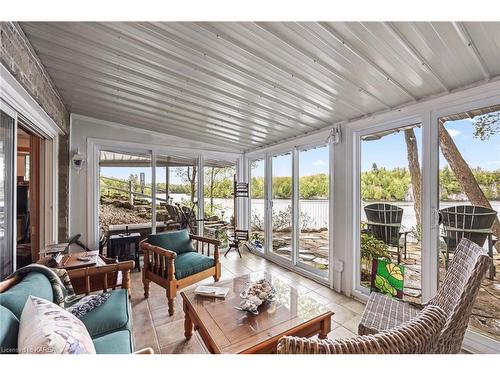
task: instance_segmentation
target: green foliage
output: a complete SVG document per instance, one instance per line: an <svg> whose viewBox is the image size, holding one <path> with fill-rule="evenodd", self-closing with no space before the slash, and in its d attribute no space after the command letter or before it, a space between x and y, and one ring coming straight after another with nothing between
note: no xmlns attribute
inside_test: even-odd
<svg viewBox="0 0 500 375"><path fill-rule="evenodd" d="M471 170L474 177L480 186L488 200L500 200L500 169L493 171L489 171L478 167ZM448 166L445 166L440 172L439 180L440 186L440 200L448 200L452 194L458 194L463 193L463 189L461 187L454 174Z"/></svg>
<svg viewBox="0 0 500 375"><path fill-rule="evenodd" d="M388 171L386 168L377 168L375 164L371 171L362 172L361 177L361 195L363 200L392 201L400 201L404 200L410 185L410 176L409 171L405 168L396 168Z"/></svg>
<svg viewBox="0 0 500 375"><path fill-rule="evenodd" d="M361 236L360 250L361 252L361 261L365 269L369 269L373 259L381 258L390 259L390 256L388 246L382 241L377 239L371 235L367 233L362 233Z"/></svg>
<svg viewBox="0 0 500 375"><path fill-rule="evenodd" d="M292 208L289 204L286 209L277 212L273 210L272 217L272 226L274 232L285 231L291 231L292 215ZM299 225L301 230L305 230L313 228L314 220L310 216L301 211L299 219ZM251 231L264 231L264 219L258 215L254 214L251 219Z"/></svg>
<svg viewBox="0 0 500 375"><path fill-rule="evenodd" d="M473 124L475 128L474 132L474 136L479 139L484 141L490 139L494 135L500 131L500 111L492 112L482 115L474 117Z"/></svg>

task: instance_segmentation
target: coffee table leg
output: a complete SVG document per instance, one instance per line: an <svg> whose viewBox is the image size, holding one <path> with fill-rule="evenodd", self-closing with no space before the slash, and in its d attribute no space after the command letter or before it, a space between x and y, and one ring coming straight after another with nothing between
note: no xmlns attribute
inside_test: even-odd
<svg viewBox="0 0 500 375"><path fill-rule="evenodd" d="M321 321L321 326L320 331L318 335L319 339L326 339L331 330L331 317L328 317L328 318Z"/></svg>
<svg viewBox="0 0 500 375"><path fill-rule="evenodd" d="M185 333L184 331L185 338L189 340L192 336L193 332L193 324L191 318L189 314L188 308L185 302L183 304L183 309L185 314L184 329Z"/></svg>

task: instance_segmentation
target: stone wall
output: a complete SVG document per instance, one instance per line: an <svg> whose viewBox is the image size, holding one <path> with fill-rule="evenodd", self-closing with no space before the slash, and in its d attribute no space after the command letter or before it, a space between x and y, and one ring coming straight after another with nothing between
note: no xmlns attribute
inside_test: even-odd
<svg viewBox="0 0 500 375"><path fill-rule="evenodd" d="M60 242L67 238L68 213L68 201L69 149L68 145L69 133L69 113L64 104L48 73L41 62L19 24L15 22L0 22L0 61L25 89L54 121L63 133L60 137L59 144L59 176L58 217L59 223L58 234Z"/></svg>

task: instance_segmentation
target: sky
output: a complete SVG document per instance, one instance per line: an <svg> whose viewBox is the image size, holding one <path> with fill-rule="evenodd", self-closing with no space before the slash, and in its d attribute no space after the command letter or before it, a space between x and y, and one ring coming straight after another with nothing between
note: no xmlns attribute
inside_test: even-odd
<svg viewBox="0 0 500 375"><path fill-rule="evenodd" d="M479 166L484 169L495 170L500 168L500 134L496 134L488 140L483 141L473 137L474 127L470 119L451 121L445 123L446 129L452 137L460 152L468 164L473 168ZM406 150L406 145L403 132L385 136L379 140L363 142L361 151L362 157L362 170L367 171L371 169L373 163L375 162L379 168L384 167L388 169L399 167L407 168L408 164ZM422 130L415 127L420 163L422 155ZM440 152L439 166L440 170L448 164Z"/></svg>
<svg viewBox="0 0 500 375"><path fill-rule="evenodd" d="M500 168L500 134L496 134L486 141L482 141L473 137L474 128L470 119L446 122L445 126L465 159L471 167L481 166L482 169L495 170ZM378 140L372 141L363 141L361 153L362 157L361 166L363 171L370 170L374 162L380 167L391 169L398 167L408 168L406 145L403 132L387 135ZM299 169L301 176L322 173L328 173L328 146L318 148L300 152ZM102 175L123 179L127 179L130 174L139 174L144 171L147 184L151 182L151 168L126 168L104 167L100 169ZM284 156L273 157L273 176L291 176L292 164L292 158L291 154ZM422 132L421 128L415 128L420 161L422 154ZM260 162L252 172L252 176L260 177L264 176L264 163ZM171 168L170 177L170 183L177 184L182 182L173 168ZM157 181L165 182L165 168L157 168ZM439 169L448 164L440 152Z"/></svg>

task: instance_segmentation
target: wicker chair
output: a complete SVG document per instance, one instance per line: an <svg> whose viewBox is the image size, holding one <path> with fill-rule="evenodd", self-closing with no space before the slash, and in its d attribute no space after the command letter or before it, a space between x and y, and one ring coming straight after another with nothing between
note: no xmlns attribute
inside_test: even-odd
<svg viewBox="0 0 500 375"><path fill-rule="evenodd" d="M346 338L335 340L325 339L325 340L301 338L297 337L284 337L279 341L277 350L278 354L426 354L435 352L439 335L446 320L446 314L442 309L436 306L427 306L413 319L395 328L372 335L360 336L352 338Z"/></svg>
<svg viewBox="0 0 500 375"><path fill-rule="evenodd" d="M481 282L490 266L491 260L483 249L469 240L463 238L457 247L449 268L441 285L436 295L427 305L438 306L444 310L447 316L446 322L441 332L436 349L438 353L460 353L463 340L475 299L479 290ZM374 334L397 326L416 317L424 306L405 302L377 293L372 293L365 308L362 318L358 327L358 334L363 335Z"/></svg>

